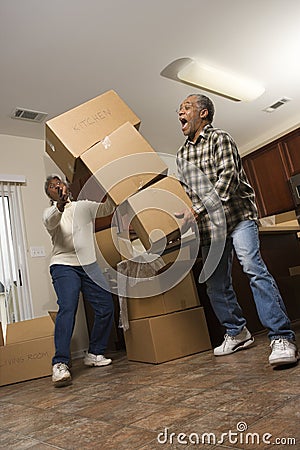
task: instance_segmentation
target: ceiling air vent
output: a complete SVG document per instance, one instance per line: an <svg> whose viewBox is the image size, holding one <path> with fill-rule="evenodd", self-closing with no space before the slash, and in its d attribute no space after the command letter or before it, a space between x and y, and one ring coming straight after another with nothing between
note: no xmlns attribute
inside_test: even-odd
<svg viewBox="0 0 300 450"><path fill-rule="evenodd" d="M48 114L47 113L30 110L22 108L15 108L11 114L11 118L15 119L28 120L26 121L36 122L40 123L41 122L45 119Z"/></svg>
<svg viewBox="0 0 300 450"><path fill-rule="evenodd" d="M290 101L292 99L285 97L283 97L271 105L262 110L265 112L266 112L270 113L274 111L285 104L286 103Z"/></svg>

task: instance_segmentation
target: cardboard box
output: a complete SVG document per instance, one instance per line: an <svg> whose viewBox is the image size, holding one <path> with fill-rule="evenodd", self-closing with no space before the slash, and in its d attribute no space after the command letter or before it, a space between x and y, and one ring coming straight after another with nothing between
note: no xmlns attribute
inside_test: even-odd
<svg viewBox="0 0 300 450"><path fill-rule="evenodd" d="M91 175L93 175L106 194L107 192L117 206L130 196L142 189L150 183L154 182L167 173L168 167L155 151L136 129L133 125L128 122L114 131L102 141L98 143L82 154L80 158Z"/></svg>
<svg viewBox="0 0 300 450"><path fill-rule="evenodd" d="M211 349L211 344L208 332L204 311L202 307L195 308L155 317L135 320L130 322L130 328L124 333L126 346L127 356L129 360L156 364L161 363Z"/></svg>
<svg viewBox="0 0 300 450"><path fill-rule="evenodd" d="M96 247L96 252L98 264L103 268L108 267L116 268L117 264L121 261L121 256L118 249L118 244L117 229L116 227L112 227L97 232L95 233Z"/></svg>
<svg viewBox="0 0 300 450"><path fill-rule="evenodd" d="M53 319L49 316L9 324L7 326L6 345L3 345L3 339L0 339L0 386L51 375L52 371L52 358L55 352L54 343L54 324Z"/></svg>
<svg viewBox="0 0 300 450"><path fill-rule="evenodd" d="M178 259L179 261L186 260L196 259L199 251L199 246L194 234L192 234L183 238L182 240L170 243L166 247L163 254L161 256L165 263L168 264ZM138 238L128 239L128 232L122 232L117 234L118 240L118 248L121 255L122 260L131 259L143 254L147 252L140 239Z"/></svg>
<svg viewBox="0 0 300 450"><path fill-rule="evenodd" d="M143 272L141 278L148 278L161 273L168 269L175 263L177 268L179 269L178 276L176 276L176 281L179 281L180 275L188 273L193 265L193 261L191 261L191 247L188 245L178 245L171 249L167 249L167 251L161 255L149 253L147 252L139 239L134 239L132 242L126 235L126 233L117 233L119 253L121 254L122 268L118 265L120 269L120 273L126 273L129 277L136 276L139 272ZM155 271L153 271L154 265L148 273L147 269L142 267L150 261L156 261L157 258L160 264L155 264ZM141 267L143 271L137 270L135 266L130 266L130 261L138 265L138 269ZM137 291L145 294L145 285L140 289L135 288Z"/></svg>
<svg viewBox="0 0 300 450"><path fill-rule="evenodd" d="M295 221L297 218L295 210L293 210L291 211L275 215L275 224L284 224L288 225L290 221Z"/></svg>
<svg viewBox="0 0 300 450"><path fill-rule="evenodd" d="M115 91L110 90L56 117L51 119L46 122L46 151L57 165L63 172L71 183L73 180L74 174L77 170L77 159L88 149L111 133L124 123L129 122L138 128L140 123L140 119L135 114L118 95Z"/></svg>
<svg viewBox="0 0 300 450"><path fill-rule="evenodd" d="M162 255L148 254L138 238L131 241L122 233L118 233L118 245L122 260L117 266L118 273L131 278L122 283L122 289L119 288L119 296L132 299L136 299L136 305L139 302L143 303L144 313L143 317L159 314L195 306L199 305L199 301L193 277L189 278L188 276L193 265L193 262L189 245L179 245L167 251ZM162 306L153 313L151 304L157 302L162 305L167 304L170 297L170 305L166 306ZM147 313L146 304L149 304L149 314ZM176 301L174 295L177 286L177 294ZM166 298L159 297L164 293ZM191 299L184 299L190 295Z"/></svg>
<svg viewBox="0 0 300 450"><path fill-rule="evenodd" d="M295 267L291 267L290 266L289 271L290 276L295 276L300 275L300 266L293 266Z"/></svg>
<svg viewBox="0 0 300 450"><path fill-rule="evenodd" d="M0 321L0 349L3 345L4 347L4 338L2 328L2 324Z"/></svg>
<svg viewBox="0 0 300 450"><path fill-rule="evenodd" d="M259 219L261 227L274 226L274 230L275 229L277 229L275 227L280 227L284 226L291 227L295 226L295 227L299 226L297 219L296 211L292 210L284 213L279 214L261 218Z"/></svg>
<svg viewBox="0 0 300 450"><path fill-rule="evenodd" d="M132 218L131 225L144 246L148 251L151 247L154 251L156 247L160 247L161 243L167 243L181 237L180 229L182 224L182 219L175 218L174 213L181 212L185 209L191 209L192 203L179 181L175 178L171 177L166 177L132 196L127 201L129 213Z"/></svg>
<svg viewBox="0 0 300 450"><path fill-rule="evenodd" d="M193 275L190 271L181 282L166 292L150 297L137 297L142 290L143 295L147 290L147 283L159 283L159 280L151 279L141 283L141 285L138 284L130 289L135 295L135 297L127 297L127 303L128 317L130 321L137 319L144 318L166 314L173 312L196 307L200 305L200 303L193 276Z"/></svg>

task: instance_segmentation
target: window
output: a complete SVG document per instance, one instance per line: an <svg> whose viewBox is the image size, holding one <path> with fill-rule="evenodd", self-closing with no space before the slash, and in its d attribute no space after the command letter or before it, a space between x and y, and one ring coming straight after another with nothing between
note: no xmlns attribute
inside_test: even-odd
<svg viewBox="0 0 300 450"><path fill-rule="evenodd" d="M33 313L32 302L29 281L26 246L25 242L24 223L21 193L21 187L25 182L25 178L16 176L0 175L0 306L1 320L4 326L8 323L16 322L33 318Z"/></svg>

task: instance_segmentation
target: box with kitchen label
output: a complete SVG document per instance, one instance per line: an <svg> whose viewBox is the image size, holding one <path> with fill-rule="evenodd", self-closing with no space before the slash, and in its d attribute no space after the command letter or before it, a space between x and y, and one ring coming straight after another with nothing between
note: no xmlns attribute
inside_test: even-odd
<svg viewBox="0 0 300 450"><path fill-rule="evenodd" d="M140 124L140 120L124 101L119 96L115 91L110 90L62 114L47 121L45 133L46 137L46 151L52 159L65 175L69 182L73 182L76 172L81 172L79 157L87 150L111 133L124 123L129 122L138 129Z"/></svg>

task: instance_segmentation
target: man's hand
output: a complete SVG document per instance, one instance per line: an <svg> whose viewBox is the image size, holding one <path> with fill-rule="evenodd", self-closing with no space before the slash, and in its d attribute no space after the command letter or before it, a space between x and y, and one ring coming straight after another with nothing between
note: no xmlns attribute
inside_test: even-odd
<svg viewBox="0 0 300 450"><path fill-rule="evenodd" d="M183 219L183 221L181 227L181 234L185 233L191 228L195 230L196 226L197 226L197 222L196 222L198 217L197 213L191 208L192 209L187 209L179 213L175 213L174 216L179 219Z"/></svg>

